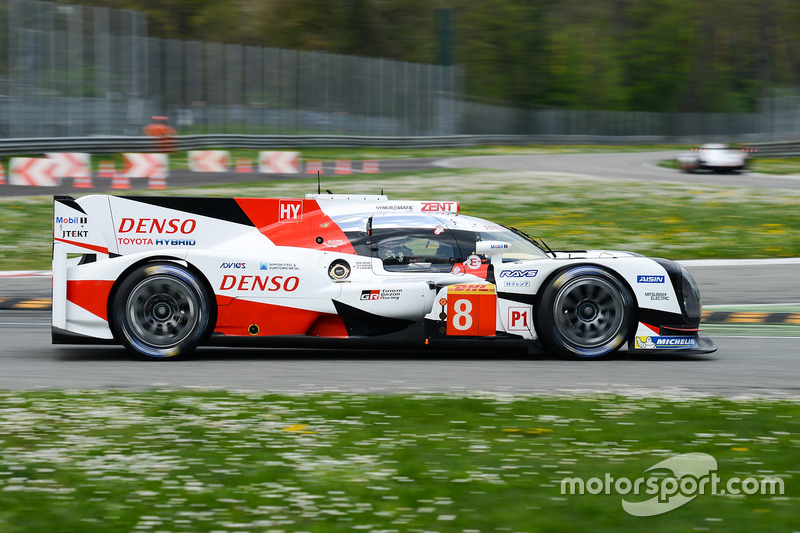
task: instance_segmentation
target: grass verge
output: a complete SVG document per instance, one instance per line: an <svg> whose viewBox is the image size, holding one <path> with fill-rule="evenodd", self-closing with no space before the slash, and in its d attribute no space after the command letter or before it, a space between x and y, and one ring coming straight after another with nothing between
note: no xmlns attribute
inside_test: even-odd
<svg viewBox="0 0 800 533"><path fill-rule="evenodd" d="M443 199L460 201L464 213L515 226L529 233L543 237L553 249L576 249L589 248L620 249L675 259L708 258L760 258L800 256L800 241L794 233L800 225L800 194L794 192L679 184L620 182L568 175L530 172L491 172L471 170L428 170L413 174L382 174L377 176L327 177L324 186L338 193L377 193L382 188L394 199ZM0 197L0 270L48 269L51 253L52 199L48 197ZM134 191L130 194L298 197L317 188L313 177L274 182L252 183L162 191Z"/></svg>
<svg viewBox="0 0 800 533"><path fill-rule="evenodd" d="M285 395L251 392L172 391L130 392L0 392L0 529L9 533L108 531L413 531L564 531L620 531L766 531L791 530L796 524L800 407L796 401L723 399L706 397L639 398L619 396L536 397L497 394L456 397L441 395L378 396L349 393ZM701 495L676 510L647 519L628 515L621 507L622 494L562 494L560 481L566 477L630 479L653 476L664 480L665 472L644 472L663 459L689 452L707 453L716 459L722 488L731 479L778 477L784 484L784 495ZM651 496L628 494L627 501L643 501Z"/></svg>

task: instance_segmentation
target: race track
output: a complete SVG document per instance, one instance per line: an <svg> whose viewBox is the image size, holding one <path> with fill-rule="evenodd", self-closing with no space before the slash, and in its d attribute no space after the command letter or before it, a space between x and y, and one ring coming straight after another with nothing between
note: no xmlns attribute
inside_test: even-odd
<svg viewBox="0 0 800 533"><path fill-rule="evenodd" d="M800 190L800 176L780 176L754 173L734 174L723 174L699 173L689 174L657 166L658 162L676 157L676 151L655 152L556 154L458 157L438 160L435 165L446 168L482 168L496 170L524 170L544 172L569 173L619 180L653 181L747 187Z"/></svg>
<svg viewBox="0 0 800 533"><path fill-rule="evenodd" d="M175 387L198 387L294 391L323 390L350 390L380 392L427 391L450 392L483 391L507 391L541 393L562 393L575 390L629 392L639 390L668 392L679 389L712 394L797 394L800 389L800 356L797 349L800 337L754 336L713 335L719 352L701 356L664 356L659 354L594 361L568 361L550 358L531 359L521 354L453 354L409 352L363 352L205 348L189 361L138 361L118 347L54 346L50 344L49 312L28 310L0 310L0 389L68 388L73 389ZM800 277L790 275L800 267L800 261L728 263L724 266L703 262L685 263L700 284L706 305L797 303L800 292ZM0 279L0 295L49 296L49 278Z"/></svg>
<svg viewBox="0 0 800 533"><path fill-rule="evenodd" d="M785 325L744 329L730 328L712 335L719 349L715 354L700 356L665 356L658 354L630 358L621 356L601 361L570 361L497 353L466 354L276 350L204 348L191 360L144 362L131 358L123 349L114 347L51 346L48 311L0 310L0 389L68 388L73 389L98 388L203 387L286 391L347 390L380 392L425 391L454 392L497 391L544 393L563 393L573 391L668 392L680 389L702 393L730 395L753 394L797 395L800 388L800 326ZM475 157L395 163L393 170L411 170L436 166L458 168L469 167L583 174L604 178L718 184L772 188L800 189L800 177L778 177L753 174L735 175L684 174L655 166L656 161L674 156L673 152L645 153ZM684 262L701 287L705 306L729 306L780 305L795 308L800 304L800 259L777 261ZM0 298L19 296L49 299L49 277L30 278L0 278ZM192 175L178 173L171 187L239 180L264 179L264 175ZM13 188L4 186L2 194Z"/></svg>
<svg viewBox="0 0 800 533"><path fill-rule="evenodd" d="M0 363L3 369L0 384L1 389L25 389L48 388L87 389L109 388L130 389L194 387L286 391L342 390L386 393L420 391L452 392L499 391L526 393L562 393L576 391L609 392L660 391L666 393L677 390L723 395L762 394L797 394L800 389L797 338L716 337L719 352L703 356L618 358L599 361L571 361L543 358L531 360L517 354L482 354L360 353L208 348L199 350L193 360L141 362L132 358L121 348L49 346L49 314L37 311L0 314L0 334L5 340L10 331L15 331L12 341L5 341Z"/></svg>

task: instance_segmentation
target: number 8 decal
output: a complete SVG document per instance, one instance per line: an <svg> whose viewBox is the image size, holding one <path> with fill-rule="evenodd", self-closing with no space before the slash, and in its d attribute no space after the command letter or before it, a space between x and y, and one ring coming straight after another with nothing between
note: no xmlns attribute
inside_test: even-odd
<svg viewBox="0 0 800 533"><path fill-rule="evenodd" d="M491 284L479 284L456 284L448 287L446 309L447 323L446 332L448 336L495 336L496 330L497 301L495 286Z"/></svg>
<svg viewBox="0 0 800 533"><path fill-rule="evenodd" d="M454 306L453 327L462 331L470 329L473 324L473 319L470 314L473 308L471 301L467 299L460 299L455 302Z"/></svg>

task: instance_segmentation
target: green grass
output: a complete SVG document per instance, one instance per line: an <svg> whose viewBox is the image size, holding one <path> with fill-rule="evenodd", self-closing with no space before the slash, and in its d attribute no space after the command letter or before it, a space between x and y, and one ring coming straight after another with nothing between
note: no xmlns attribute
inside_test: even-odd
<svg viewBox="0 0 800 533"><path fill-rule="evenodd" d="M797 526L800 407L796 401L719 399L706 397L641 398L617 396L541 397L484 394L461 397L421 394L395 396L337 393L284 396L269 393L177 391L125 392L0 392L0 529L6 533L138 531L441 531L642 531L788 531ZM689 452L707 453L717 459L719 479L777 476L784 480L784 496L752 495L739 497L705 494L669 513L647 519L630 516L621 508L621 495L562 495L561 482L565 477L635 479L664 458ZM647 496L625 496L630 501L646 500Z"/></svg>
<svg viewBox="0 0 800 533"><path fill-rule="evenodd" d="M751 170L755 172L784 175L791 174L800 174L800 158L765 158L759 157L752 160Z"/></svg>
<svg viewBox="0 0 800 533"><path fill-rule="evenodd" d="M555 249L620 249L675 259L708 258L760 258L800 256L800 242L795 231L800 225L800 194L795 192L711 186L600 180L559 174L528 172L492 172L473 170L426 170L410 175L399 173L374 176L326 177L323 186L337 193L378 193L382 187L392 199L439 199L460 201L464 213L511 225L543 238ZM52 199L48 197L0 198L0 270L48 269L51 253ZM288 197L298 197L317 189L314 178L292 178L284 181L252 183L163 191L139 191L138 194Z"/></svg>
<svg viewBox="0 0 800 533"><path fill-rule="evenodd" d="M354 160L379 159L434 158L486 155L527 155L573 153L609 153L684 149L684 147L647 145L632 145L620 146L598 145L522 145L520 146L483 146L464 148L413 148L407 149L385 148L329 148L309 147L280 149L301 152L303 159L315 159L332 160L337 158ZM251 150L230 150L232 158L238 157L257 158L257 151Z"/></svg>

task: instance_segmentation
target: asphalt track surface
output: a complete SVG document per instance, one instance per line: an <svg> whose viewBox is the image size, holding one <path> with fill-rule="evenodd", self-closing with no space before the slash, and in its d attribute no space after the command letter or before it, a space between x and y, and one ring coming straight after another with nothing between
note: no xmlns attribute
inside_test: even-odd
<svg viewBox="0 0 800 533"><path fill-rule="evenodd" d="M709 355L668 356L656 353L632 358L622 354L611 359L595 361L571 361L513 353L463 353L287 350L283 349L203 348L187 361L138 361L121 348L102 346L54 346L50 344L49 312L31 310L5 310L0 312L0 389L66 388L71 389L119 388L140 390L155 387L195 387L287 391L343 390L387 393L425 391L464 393L478 391L529 393L565 393L574 391L657 392L670 393L677 390L722 395L800 395L800 337L777 337L713 336L719 350ZM800 276L790 274L800 268L800 262L758 262L728 263L724 266L702 262L685 263L699 282L706 305L790 303L800 302ZM24 295L43 298L49 297L49 277L0 279L0 296Z"/></svg>
<svg viewBox="0 0 800 533"><path fill-rule="evenodd" d="M800 175L781 176L747 172L739 174L716 174L708 172L699 172L690 174L658 166L658 162L674 158L678 152L672 151L653 152L557 154L490 156L475 156L441 159L435 162L436 166L448 168L481 168L495 170L527 170L532 171L576 174L618 180L654 181L693 184L705 184L726 186L800 190Z"/></svg>
<svg viewBox="0 0 800 533"><path fill-rule="evenodd" d="M660 354L632 357L619 356L599 361L572 361L510 353L365 352L204 348L188 361L139 361L117 347L57 346L50 345L49 312L33 310L1 310L0 315L0 389L66 388L71 389L181 387L195 387L289 391L343 390L387 393L418 391L469 393L479 391L527 393L567 393L576 391L652 393L682 391L727 395L800 395L800 336L713 336L719 349L715 354L672 356ZM671 153L579 154L545 156L502 156L498 158L460 158L437 162L440 166L494 168L575 173L607 178L720 184L791 189L800 188L798 177L776 178L757 175L687 175L654 166L656 161L675 155ZM719 263L689 262L685 263L700 285L705 305L795 304L800 303L800 261L768 262L750 261ZM49 297L49 277L0 279L0 296ZM414 160L415 168L430 168L433 160ZM215 184L220 182L220 175L212 175ZM255 175L246 177L261 180L265 175Z"/></svg>

